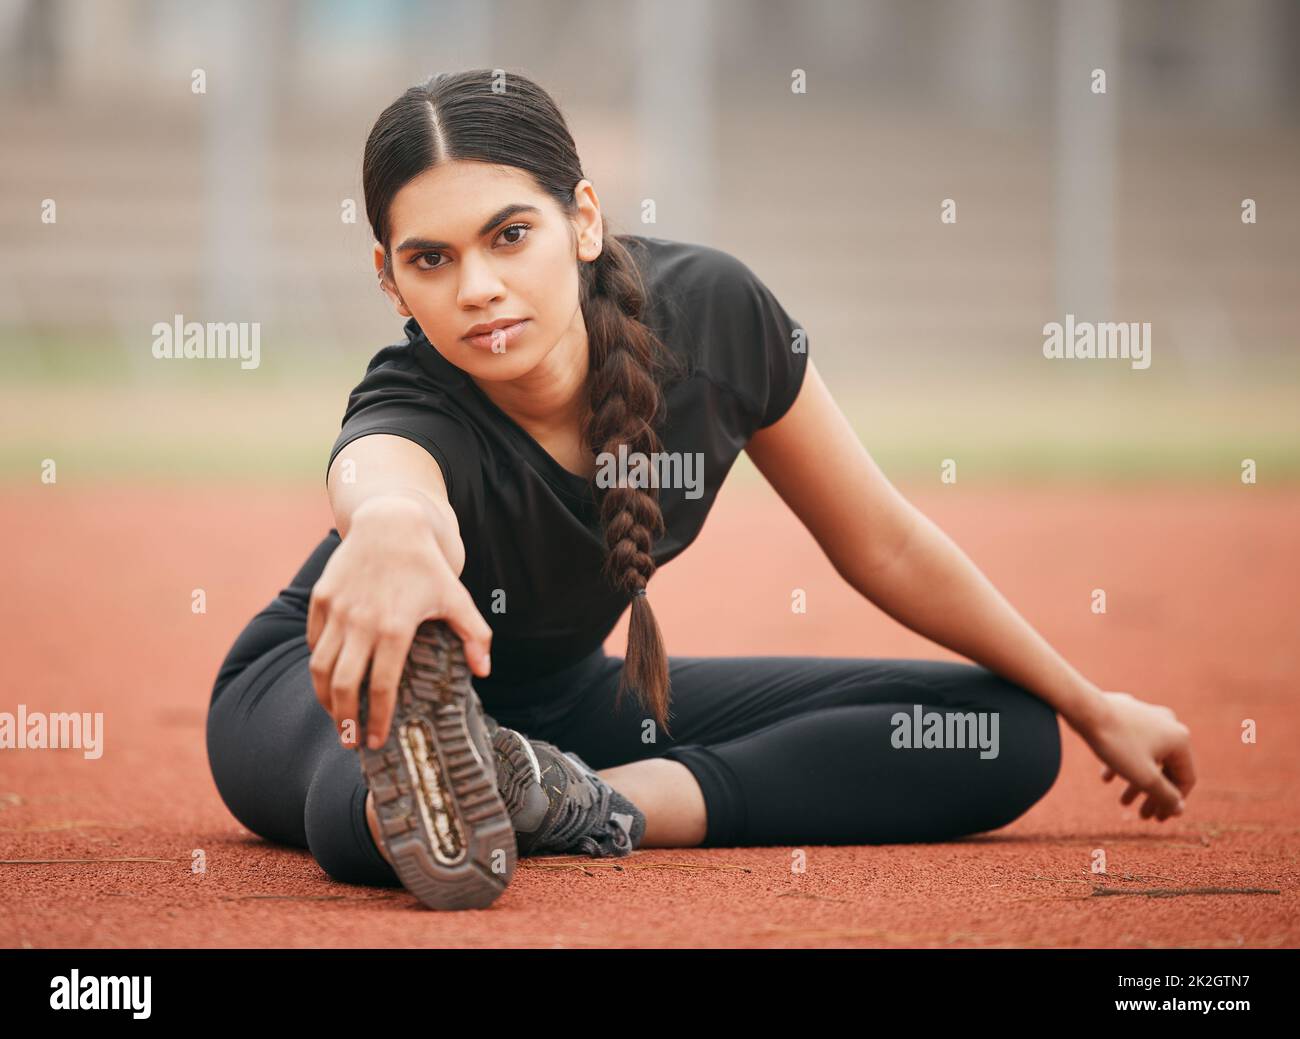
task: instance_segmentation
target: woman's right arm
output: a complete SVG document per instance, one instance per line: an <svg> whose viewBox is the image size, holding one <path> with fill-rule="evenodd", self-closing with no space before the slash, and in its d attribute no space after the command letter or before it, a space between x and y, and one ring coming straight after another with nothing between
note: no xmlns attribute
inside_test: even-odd
<svg viewBox="0 0 1300 1039"><path fill-rule="evenodd" d="M442 618L461 637L472 671L487 676L492 632L459 579L466 555L440 467L425 449L405 437L372 433L350 442L333 461L326 484L341 543L331 556L313 589L308 611L307 642L312 651L310 669L318 700L334 718L344 746L355 747L361 737L377 748L387 739L399 682L416 629L425 619ZM369 716L365 734L357 726L360 687L369 665Z"/></svg>

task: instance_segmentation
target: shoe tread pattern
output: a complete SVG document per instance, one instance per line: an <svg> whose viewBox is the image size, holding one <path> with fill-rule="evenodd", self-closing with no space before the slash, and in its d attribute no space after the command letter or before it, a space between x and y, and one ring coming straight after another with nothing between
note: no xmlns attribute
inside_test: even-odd
<svg viewBox="0 0 1300 1039"><path fill-rule="evenodd" d="M377 750L361 747L363 770L372 793L384 845L404 886L429 908L453 910L487 908L505 891L515 871L518 854L513 826L497 787L493 754L477 752L471 742L468 712L479 709L461 640L444 621L434 620L422 623L416 633L399 686L396 705L386 744Z"/></svg>

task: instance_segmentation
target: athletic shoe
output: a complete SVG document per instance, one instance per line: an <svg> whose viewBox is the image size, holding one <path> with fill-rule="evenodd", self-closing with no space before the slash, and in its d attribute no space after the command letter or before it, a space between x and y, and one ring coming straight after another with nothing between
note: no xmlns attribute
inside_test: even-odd
<svg viewBox="0 0 1300 1039"><path fill-rule="evenodd" d="M594 857L622 857L639 846L645 830L645 816L633 803L610 786L576 754L561 752L554 744L524 737L520 732L493 724L492 741L496 757L499 789L510 814L520 855L541 854L584 854Z"/></svg>
<svg viewBox="0 0 1300 1039"><path fill-rule="evenodd" d="M511 819L497 787L496 761L482 705L473 687L461 640L442 620L422 622L414 638L399 686L394 714L386 743L377 751L361 745L362 767L374 801L383 846L401 882L427 906L434 909L485 908L498 898L512 879L518 853ZM367 698L362 695L361 733L366 731Z"/></svg>

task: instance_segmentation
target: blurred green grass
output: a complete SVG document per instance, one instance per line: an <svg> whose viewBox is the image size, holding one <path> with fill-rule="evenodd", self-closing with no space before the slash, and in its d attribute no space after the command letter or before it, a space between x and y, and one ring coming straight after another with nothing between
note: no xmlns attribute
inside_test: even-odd
<svg viewBox="0 0 1300 1039"><path fill-rule="evenodd" d="M1219 371L1193 371L1174 365L1139 373L1114 365L966 363L879 366L869 374L840 355L818 363L831 390L865 446L892 480L937 483L943 459L956 460L959 482L1206 482L1239 485L1242 458L1255 458L1261 484L1300 481L1300 364L1293 357L1256 360ZM131 480L162 484L206 482L324 485L325 465L351 388L360 380L372 351L266 350L256 370L240 370L238 360L160 361L150 357L127 359L110 338L90 349L85 337L49 336L16 344L0 336L0 483L39 483L42 459L56 459L60 484ZM742 482L762 479L743 455L732 476Z"/></svg>

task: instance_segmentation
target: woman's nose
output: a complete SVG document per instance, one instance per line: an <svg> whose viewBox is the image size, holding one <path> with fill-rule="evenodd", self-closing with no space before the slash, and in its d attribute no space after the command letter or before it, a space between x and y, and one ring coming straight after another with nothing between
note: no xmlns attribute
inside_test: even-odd
<svg viewBox="0 0 1300 1039"><path fill-rule="evenodd" d="M503 295L503 284L487 260L467 257L462 261L458 291L458 303L462 306L480 307Z"/></svg>

